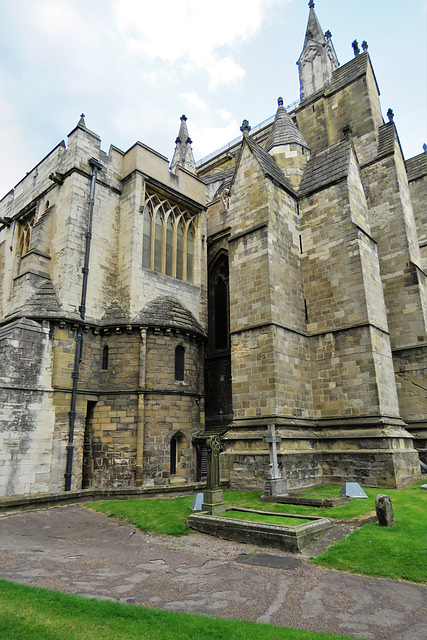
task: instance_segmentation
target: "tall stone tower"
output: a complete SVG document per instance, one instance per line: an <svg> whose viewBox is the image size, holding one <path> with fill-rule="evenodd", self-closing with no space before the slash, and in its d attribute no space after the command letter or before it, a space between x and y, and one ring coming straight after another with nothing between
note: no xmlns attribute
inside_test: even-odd
<svg viewBox="0 0 427 640"><path fill-rule="evenodd" d="M217 366L228 354L231 374L231 412L225 436L224 470L234 487L261 488L268 473L269 455L263 438L272 423L281 437L279 460L289 488L353 479L371 486L400 486L419 477L418 451L425 457L426 401L416 389L427 388L421 362L426 355L425 280L404 161L393 122L384 123L379 102L379 91L365 42L362 55L355 46L355 58L339 68L330 33L323 34L311 1L303 51L298 62L302 101L288 114L281 98L273 121L252 133L246 120L242 126L243 140L199 165L199 174L209 186L208 229L208 267L212 298L215 302L218 263L227 265L226 294L222 299L222 316L213 304L208 334L217 336L217 317L223 318L228 304L229 321L221 323L222 332L229 328L218 349L213 339L207 363L208 381L225 374ZM208 397L221 386L207 385L207 424L214 424L215 405ZM420 162L411 168L411 175L423 176ZM410 397L417 397L417 407L410 408Z"/></svg>

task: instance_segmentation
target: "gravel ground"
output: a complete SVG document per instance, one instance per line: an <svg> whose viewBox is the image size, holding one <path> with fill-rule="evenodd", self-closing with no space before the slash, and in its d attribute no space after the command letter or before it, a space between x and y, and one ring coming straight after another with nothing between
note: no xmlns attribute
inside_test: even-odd
<svg viewBox="0 0 427 640"><path fill-rule="evenodd" d="M0 516L0 577L18 582L101 599L112 599L120 602L226 618L241 619L336 633L367 639L427 640L427 586L351 575L312 566L305 557L260 547L223 540L197 533L182 537L171 537L141 533L134 527L77 506L65 506ZM329 540L318 541L308 553L319 552L321 546L347 533L355 525L343 524L329 532Z"/></svg>

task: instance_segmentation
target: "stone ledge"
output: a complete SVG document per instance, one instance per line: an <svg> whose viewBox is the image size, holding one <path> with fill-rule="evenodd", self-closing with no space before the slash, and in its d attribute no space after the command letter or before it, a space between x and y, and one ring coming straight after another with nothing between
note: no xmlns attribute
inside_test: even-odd
<svg viewBox="0 0 427 640"><path fill-rule="evenodd" d="M163 497L171 494L182 495L202 492L206 485L205 481L197 483L180 484L175 486L165 485L153 487L131 487L115 489L91 489L77 490L52 494L46 493L4 497L0 498L0 515L7 512L33 510L35 509L72 504L90 502L96 500L122 499L152 497Z"/></svg>

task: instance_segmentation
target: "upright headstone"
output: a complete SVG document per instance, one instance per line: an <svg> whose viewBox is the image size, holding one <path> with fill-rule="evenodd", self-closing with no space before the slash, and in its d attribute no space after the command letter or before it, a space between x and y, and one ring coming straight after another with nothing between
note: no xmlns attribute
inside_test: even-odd
<svg viewBox="0 0 427 640"><path fill-rule="evenodd" d="M287 487L286 482L283 478L279 469L277 457L277 444L281 442L281 437L276 435L275 430L275 425L271 423L268 427L268 435L262 439L269 444L270 466L269 475L266 481L264 491L264 496L274 496L285 495L287 492Z"/></svg>
<svg viewBox="0 0 427 640"><path fill-rule="evenodd" d="M203 494L203 499L202 510L212 515L216 515L225 511L225 505L223 496L223 492L220 488L220 463L219 459L221 447L221 442L219 436L213 435L206 438L206 446L208 454L207 465L207 487Z"/></svg>
<svg viewBox="0 0 427 640"><path fill-rule="evenodd" d="M376 512L378 520L380 526L391 526L395 525L393 508L391 499L388 495L378 494L375 501Z"/></svg>

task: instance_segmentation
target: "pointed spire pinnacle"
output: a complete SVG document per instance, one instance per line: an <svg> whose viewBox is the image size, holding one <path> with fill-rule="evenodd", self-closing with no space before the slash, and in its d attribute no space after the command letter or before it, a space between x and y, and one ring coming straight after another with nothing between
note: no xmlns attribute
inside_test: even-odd
<svg viewBox="0 0 427 640"><path fill-rule="evenodd" d="M294 123L283 105L283 97L278 97L278 106L272 129L265 145L265 150L269 152L276 147L282 146L286 144L291 144L296 143L308 149L308 145L303 136Z"/></svg>
<svg viewBox="0 0 427 640"><path fill-rule="evenodd" d="M332 42L332 35L330 31L323 32L314 8L314 2L310 1L308 6L310 10L304 42L303 50L297 63L299 68L301 100L319 90L326 84L330 82L332 73L339 65L338 60Z"/></svg>
<svg viewBox="0 0 427 640"><path fill-rule="evenodd" d="M176 146L172 160L170 170L175 173L178 166L182 167L195 174L195 162L193 152L191 147L192 141L189 134L186 122L187 122L187 117L183 114L180 119L181 123L178 135L175 141Z"/></svg>
<svg viewBox="0 0 427 640"><path fill-rule="evenodd" d="M249 133L251 129L251 127L248 120L244 119L240 128L240 130L243 134L243 136L247 136Z"/></svg>
<svg viewBox="0 0 427 640"><path fill-rule="evenodd" d="M82 126L82 127L86 128L85 119L85 115L83 112L80 116L80 119L78 123L78 126Z"/></svg>

